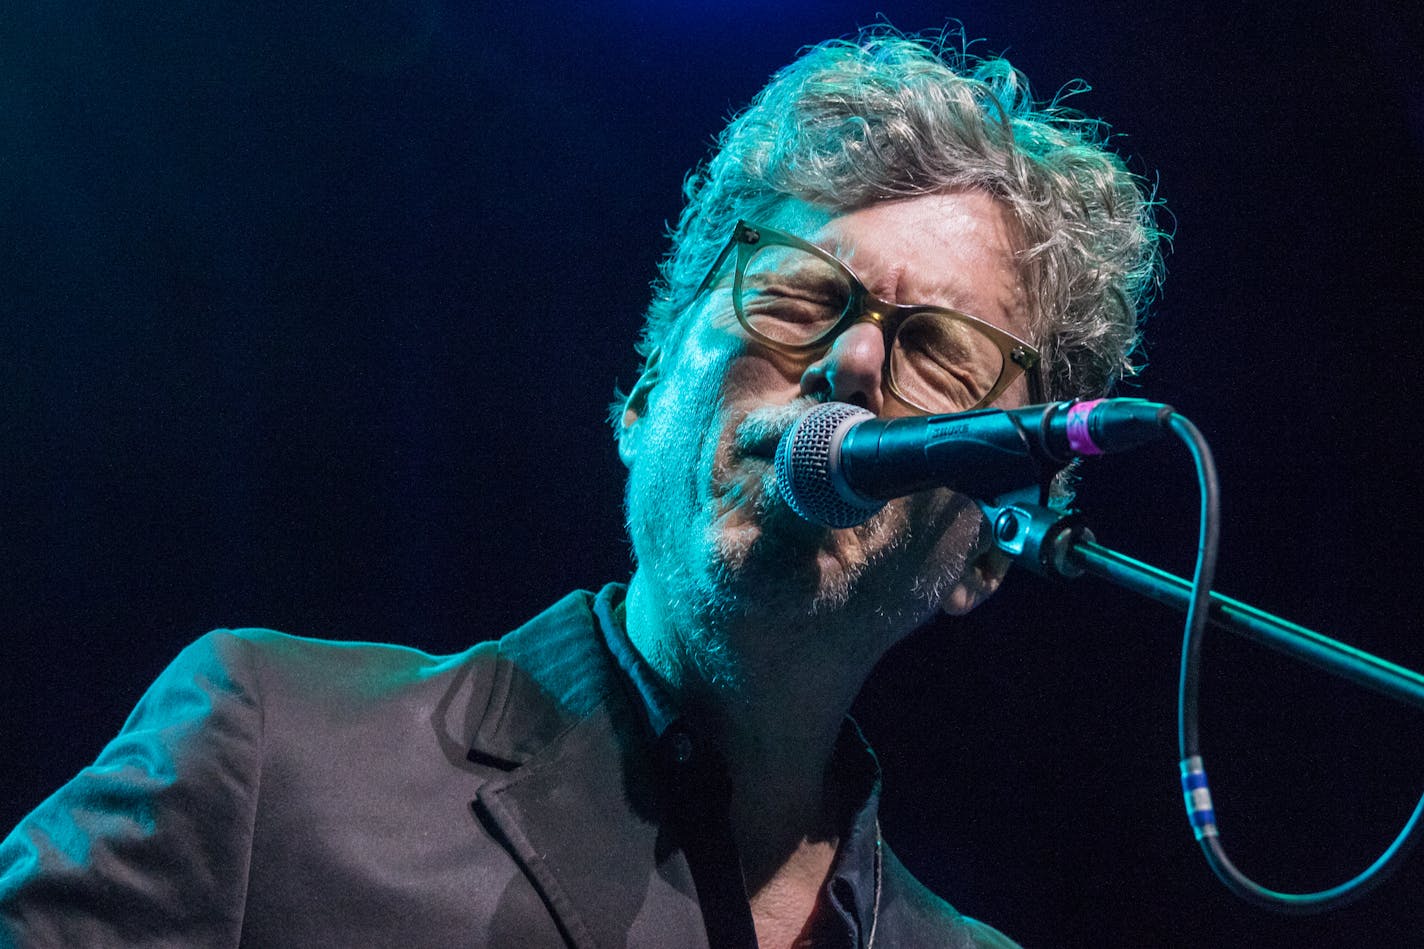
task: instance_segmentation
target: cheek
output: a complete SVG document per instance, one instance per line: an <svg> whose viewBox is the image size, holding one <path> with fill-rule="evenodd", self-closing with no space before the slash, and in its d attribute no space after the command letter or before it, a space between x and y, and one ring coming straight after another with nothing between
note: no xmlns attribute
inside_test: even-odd
<svg viewBox="0 0 1424 949"><path fill-rule="evenodd" d="M766 405L787 403L799 393L799 381L804 367L791 364L784 356L755 348L729 361L726 366L724 391L730 401L752 403L741 407L748 409Z"/></svg>
<svg viewBox="0 0 1424 949"><path fill-rule="evenodd" d="M721 333L710 329L686 340L678 355L677 365L670 374L665 374L662 394L669 412L663 414L671 426L686 426L695 419L703 423L725 409L739 415L761 406L788 402L799 394L799 383L806 363L764 348L746 339L739 333Z"/></svg>
<svg viewBox="0 0 1424 949"><path fill-rule="evenodd" d="M968 566L992 544L985 519L977 505L967 497L946 491L910 496L906 513L908 526L923 525L922 531L910 530L910 537L921 537L918 553L911 547L911 556L923 558L924 572L927 577L955 582L962 578Z"/></svg>

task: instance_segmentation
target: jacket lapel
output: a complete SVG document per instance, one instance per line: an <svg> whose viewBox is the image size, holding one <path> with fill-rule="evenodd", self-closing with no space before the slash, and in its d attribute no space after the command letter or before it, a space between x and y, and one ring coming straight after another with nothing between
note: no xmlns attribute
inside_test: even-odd
<svg viewBox="0 0 1424 949"><path fill-rule="evenodd" d="M484 783L474 806L493 825L546 902L572 946L587 949L647 946L705 946L704 928L687 860L663 840L643 723L590 612L589 594L575 594L502 640L490 700L475 736L471 756L512 768L508 776Z"/></svg>

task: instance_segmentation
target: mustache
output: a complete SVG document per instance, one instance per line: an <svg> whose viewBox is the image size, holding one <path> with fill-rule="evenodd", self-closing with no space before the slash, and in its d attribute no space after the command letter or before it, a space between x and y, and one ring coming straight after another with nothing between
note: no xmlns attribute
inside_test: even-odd
<svg viewBox="0 0 1424 949"><path fill-rule="evenodd" d="M801 396L786 404L767 406L750 411L736 427L733 440L736 447L741 453L749 453L769 448L773 450L787 429L799 418L821 402L812 396Z"/></svg>

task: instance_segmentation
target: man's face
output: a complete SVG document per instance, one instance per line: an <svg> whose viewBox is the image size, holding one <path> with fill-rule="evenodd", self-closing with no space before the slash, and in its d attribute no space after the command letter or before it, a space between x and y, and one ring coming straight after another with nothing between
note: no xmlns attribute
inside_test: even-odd
<svg viewBox="0 0 1424 949"><path fill-rule="evenodd" d="M640 571L650 570L674 622L760 617L772 622L810 616L873 616L902 635L940 609L966 611L998 581L970 568L988 546L981 536L981 517L970 500L941 489L896 500L862 526L845 530L820 529L798 519L773 490L772 454L789 424L819 400L856 402L883 416L910 414L885 388L886 341L879 326L864 322L848 329L819 357L795 357L772 351L749 338L733 313L729 279L722 279L683 318L682 332L668 351L659 353L629 400L623 451L630 468L627 515ZM969 190L890 201L840 215L791 200L764 224L811 240L850 265L872 293L894 303L939 305L975 315L1022 337L1028 335L1025 296L1019 282L1009 215L995 199L979 191ZM1004 408L1026 401L1022 378L996 404Z"/></svg>

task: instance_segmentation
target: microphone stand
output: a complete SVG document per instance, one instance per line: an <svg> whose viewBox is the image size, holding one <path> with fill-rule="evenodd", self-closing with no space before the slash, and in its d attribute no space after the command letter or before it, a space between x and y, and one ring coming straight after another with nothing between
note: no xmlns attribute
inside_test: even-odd
<svg viewBox="0 0 1424 949"><path fill-rule="evenodd" d="M1036 503L1037 490L1023 492L1024 498L1006 497L982 506L991 524L996 545L1019 564L1040 575L1066 580L1090 574L1184 612L1188 609L1191 585L1187 580L1098 544L1078 512L1058 512ZM1209 597L1208 623L1396 699L1424 710L1424 675L1398 665L1213 591Z"/></svg>

